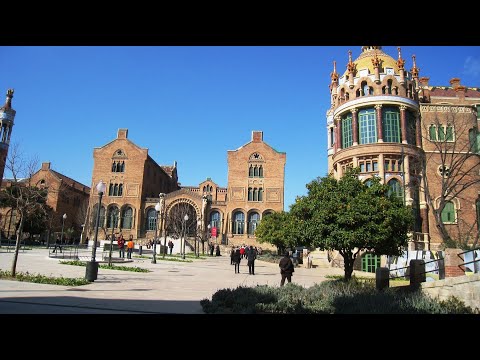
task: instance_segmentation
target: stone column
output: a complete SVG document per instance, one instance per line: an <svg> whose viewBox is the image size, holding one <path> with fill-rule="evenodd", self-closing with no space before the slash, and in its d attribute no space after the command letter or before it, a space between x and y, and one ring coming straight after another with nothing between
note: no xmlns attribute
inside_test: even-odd
<svg viewBox="0 0 480 360"><path fill-rule="evenodd" d="M421 124L420 115L417 111L416 116L416 146L418 147L422 147L422 131Z"/></svg>
<svg viewBox="0 0 480 360"><path fill-rule="evenodd" d="M382 110L382 105L380 104L376 104L378 105L375 105L376 112L376 116L377 134L377 142L383 142L383 130L382 117L382 113L381 108Z"/></svg>
<svg viewBox="0 0 480 360"><path fill-rule="evenodd" d="M336 128L336 139L335 144L336 144L335 148L336 148L335 152L342 149L341 142L342 127L341 126L341 119L338 115L335 119L337 125Z"/></svg>
<svg viewBox="0 0 480 360"><path fill-rule="evenodd" d="M358 110L355 108L351 110L352 116L352 122L353 140L353 146L358 145L358 119L357 114Z"/></svg>
<svg viewBox="0 0 480 360"><path fill-rule="evenodd" d="M400 107L401 128L401 131L402 143L407 144L407 134L406 115L406 111L407 107L403 105L401 106Z"/></svg>
<svg viewBox="0 0 480 360"><path fill-rule="evenodd" d="M384 155L383 153L379 153L378 158L378 167L379 175L381 179L381 183L384 184L385 182L385 178L384 161Z"/></svg>
<svg viewBox="0 0 480 360"><path fill-rule="evenodd" d="M445 277L456 277L465 275L464 266L460 265L465 262L462 257L458 255L464 251L460 249L456 249L448 248L445 251Z"/></svg>
<svg viewBox="0 0 480 360"><path fill-rule="evenodd" d="M404 158L402 160L404 164L404 185L405 193L406 205L412 205L412 201L410 184L411 178L410 180L409 158L408 154L404 154Z"/></svg>

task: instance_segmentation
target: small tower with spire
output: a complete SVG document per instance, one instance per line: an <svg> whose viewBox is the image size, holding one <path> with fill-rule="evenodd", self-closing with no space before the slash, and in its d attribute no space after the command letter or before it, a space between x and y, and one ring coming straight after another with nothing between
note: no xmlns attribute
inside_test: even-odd
<svg viewBox="0 0 480 360"><path fill-rule="evenodd" d="M337 91L339 75L336 70L336 61L333 61L333 71L330 75L331 79L330 89L331 97L331 103L332 105L336 103L335 102L337 97Z"/></svg>
<svg viewBox="0 0 480 360"><path fill-rule="evenodd" d="M5 104L0 108L0 175L0 179L3 179L4 172L6 161L8 154L9 145L16 112L12 107L12 101L14 90L9 88L7 91Z"/></svg>

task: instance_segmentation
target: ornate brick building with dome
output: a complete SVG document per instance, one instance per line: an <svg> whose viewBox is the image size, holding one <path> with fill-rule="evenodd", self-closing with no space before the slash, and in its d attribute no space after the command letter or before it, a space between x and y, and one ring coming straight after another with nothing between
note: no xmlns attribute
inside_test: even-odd
<svg viewBox="0 0 480 360"><path fill-rule="evenodd" d="M478 140L480 89L463 86L458 78L451 79L450 86L431 86L428 77L420 77L420 71L414 54L411 67L408 71L399 47L397 60L385 53L380 46L362 46L360 55L354 60L349 50L345 73L338 73L335 61L331 75L330 92L331 106L327 112L328 146L328 170L338 179L348 167L360 167L360 177L365 181L376 176L408 204L412 206L415 214L415 225L409 246L409 250L437 250L441 248L442 242L434 210L442 217L443 226L451 233L470 237L469 244L477 239L480 213L480 162ZM445 196L444 203L440 205L442 192ZM449 171L455 171L455 175L449 177Z"/></svg>

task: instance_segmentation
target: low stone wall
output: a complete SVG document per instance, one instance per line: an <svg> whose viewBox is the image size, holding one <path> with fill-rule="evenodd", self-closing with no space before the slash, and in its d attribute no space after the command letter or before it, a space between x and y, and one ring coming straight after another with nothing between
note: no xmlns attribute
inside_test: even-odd
<svg viewBox="0 0 480 360"><path fill-rule="evenodd" d="M475 274L471 275L466 275L457 277L453 277L435 281L425 282L421 284L422 291L434 298L438 298L441 300L445 300L450 296L454 296L465 303L468 306L480 310L480 274Z"/></svg>

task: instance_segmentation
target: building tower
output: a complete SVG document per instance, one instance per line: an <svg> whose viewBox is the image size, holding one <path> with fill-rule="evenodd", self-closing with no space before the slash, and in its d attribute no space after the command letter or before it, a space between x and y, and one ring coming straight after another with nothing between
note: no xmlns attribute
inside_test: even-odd
<svg viewBox="0 0 480 360"><path fill-rule="evenodd" d="M3 179L4 172L9 146L12 129L14 124L14 120L16 112L11 106L14 90L9 88L7 91L5 104L0 108L0 179Z"/></svg>
<svg viewBox="0 0 480 360"><path fill-rule="evenodd" d="M354 61L349 50L347 69L342 75L338 74L335 62L330 84L331 106L327 113L328 145L328 162L329 172L337 178L341 177L347 168L360 167L360 178L366 182L373 177L380 177L382 183L389 185L392 191L408 205L412 205L415 212L415 223L413 247L428 248L428 208L420 184L422 177L422 161L425 155L422 146L420 108L418 96L419 84L419 71L413 57L413 68L407 72L399 47L397 60L383 52L381 46L363 46L360 56Z"/></svg>

